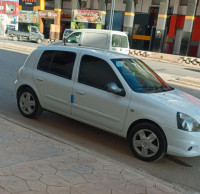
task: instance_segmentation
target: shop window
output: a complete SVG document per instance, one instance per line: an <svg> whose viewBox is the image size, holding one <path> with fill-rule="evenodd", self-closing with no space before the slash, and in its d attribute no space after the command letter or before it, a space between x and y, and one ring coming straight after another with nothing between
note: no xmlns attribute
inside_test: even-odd
<svg viewBox="0 0 200 194"><path fill-rule="evenodd" d="M6 13L13 13L13 4L6 4Z"/></svg>

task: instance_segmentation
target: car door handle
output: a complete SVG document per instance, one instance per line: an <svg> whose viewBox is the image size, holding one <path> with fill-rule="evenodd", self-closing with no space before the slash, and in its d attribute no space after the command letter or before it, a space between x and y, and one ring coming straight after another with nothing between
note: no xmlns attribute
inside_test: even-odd
<svg viewBox="0 0 200 194"><path fill-rule="evenodd" d="M38 82L39 81L43 81L44 79L40 77L37 77Z"/></svg>
<svg viewBox="0 0 200 194"><path fill-rule="evenodd" d="M82 91L79 90L77 91L76 92L81 95L85 95L86 94Z"/></svg>

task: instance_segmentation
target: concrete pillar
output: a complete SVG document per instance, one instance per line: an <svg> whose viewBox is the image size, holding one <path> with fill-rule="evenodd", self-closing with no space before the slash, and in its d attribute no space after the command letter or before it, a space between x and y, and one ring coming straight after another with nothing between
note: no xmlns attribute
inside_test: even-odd
<svg viewBox="0 0 200 194"><path fill-rule="evenodd" d="M126 6L124 16L123 31L128 32L128 36L130 45L131 47L132 41L133 29L133 25L135 13L135 1L133 0L126 0Z"/></svg>
<svg viewBox="0 0 200 194"><path fill-rule="evenodd" d="M155 37L153 48L153 51L158 52L162 52L163 42L164 44L164 40L165 36L164 38L165 28L167 19L168 15L167 17L169 2L169 0L160 0L159 12L157 22L156 28Z"/></svg>
<svg viewBox="0 0 200 194"><path fill-rule="evenodd" d="M55 13L56 11L57 17L55 17L54 22L54 26L51 27L50 34L55 34L55 39L58 40L60 39L62 30L61 27L61 15L63 3L63 0L55 0L54 3L55 1L54 8Z"/></svg>
<svg viewBox="0 0 200 194"><path fill-rule="evenodd" d="M75 22L73 22L74 14L74 9L80 9L81 7L81 0L72 0L72 12L71 23L71 27L69 28L74 29L75 29Z"/></svg>
<svg viewBox="0 0 200 194"><path fill-rule="evenodd" d="M198 0L188 0L188 4L186 12L185 20L184 25L182 38L180 48L180 55L187 55L189 54L190 44L191 37L193 28L194 21L197 7Z"/></svg>
<svg viewBox="0 0 200 194"><path fill-rule="evenodd" d="M99 0L99 11L102 11L102 29L106 28L105 27L106 12L106 1L108 0Z"/></svg>

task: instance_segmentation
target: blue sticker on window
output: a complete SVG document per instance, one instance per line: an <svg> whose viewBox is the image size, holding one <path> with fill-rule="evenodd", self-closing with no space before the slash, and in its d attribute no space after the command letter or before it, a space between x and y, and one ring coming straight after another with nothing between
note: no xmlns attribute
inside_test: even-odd
<svg viewBox="0 0 200 194"><path fill-rule="evenodd" d="M119 67L123 67L123 63L120 61L116 61L116 66Z"/></svg>

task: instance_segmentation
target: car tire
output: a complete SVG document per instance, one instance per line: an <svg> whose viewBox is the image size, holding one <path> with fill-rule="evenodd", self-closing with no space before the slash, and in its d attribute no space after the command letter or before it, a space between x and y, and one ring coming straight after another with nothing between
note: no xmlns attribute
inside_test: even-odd
<svg viewBox="0 0 200 194"><path fill-rule="evenodd" d="M132 129L128 138L130 147L135 156L141 160L149 162L161 159L165 154L166 152L166 147L167 145L165 136L162 130L157 126L151 123L142 123L137 125Z"/></svg>
<svg viewBox="0 0 200 194"><path fill-rule="evenodd" d="M36 94L35 93L31 88L25 88L21 90L20 89L17 95L17 102L18 108L21 114L26 117L29 118L33 118L40 115L42 111L42 109Z"/></svg>
<svg viewBox="0 0 200 194"><path fill-rule="evenodd" d="M43 43L42 42L42 40L41 39L37 39L36 43L37 42L39 44Z"/></svg>
<svg viewBox="0 0 200 194"><path fill-rule="evenodd" d="M12 40L13 38L13 41L18 41L18 37L17 36L13 36Z"/></svg>

